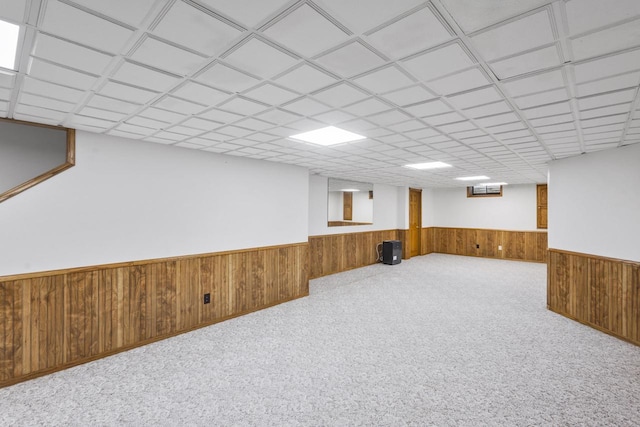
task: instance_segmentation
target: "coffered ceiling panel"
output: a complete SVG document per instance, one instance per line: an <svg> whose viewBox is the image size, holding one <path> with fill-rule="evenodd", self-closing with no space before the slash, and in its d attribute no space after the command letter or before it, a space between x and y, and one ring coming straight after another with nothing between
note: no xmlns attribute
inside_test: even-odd
<svg viewBox="0 0 640 427"><path fill-rule="evenodd" d="M546 181L548 161L640 141L640 39L637 32L640 10L636 0L530 0L508 1L446 0L373 0L365 2L334 0L117 0L0 0L0 16L22 25L24 37L14 70L0 70L0 115L191 149L300 165L313 173L415 187L465 186L454 178L465 174L484 175L513 184ZM329 147L296 142L290 135L331 125L362 134L367 139ZM413 171L402 166L423 161L445 161L453 166L445 171Z"/></svg>

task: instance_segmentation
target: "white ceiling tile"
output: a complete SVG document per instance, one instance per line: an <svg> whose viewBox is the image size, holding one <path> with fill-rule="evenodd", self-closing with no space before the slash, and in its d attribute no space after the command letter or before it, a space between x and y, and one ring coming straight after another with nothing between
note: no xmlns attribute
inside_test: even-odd
<svg viewBox="0 0 640 427"><path fill-rule="evenodd" d="M436 98L433 94L426 89L419 85L406 88L386 93L380 96L400 106L405 106L419 102L427 101Z"/></svg>
<svg viewBox="0 0 640 427"><path fill-rule="evenodd" d="M568 102L562 102L558 103L545 106L535 107L527 109L522 110L526 117L530 119L561 114L570 113L571 109Z"/></svg>
<svg viewBox="0 0 640 427"><path fill-rule="evenodd" d="M582 98L578 98L578 107L582 110L622 103L628 103L634 100L637 90L635 87L634 89L630 89L591 96Z"/></svg>
<svg viewBox="0 0 640 427"><path fill-rule="evenodd" d="M550 125L548 126L536 127L537 132L544 137L544 135L549 133L567 131L571 130L575 130L575 126L574 122L565 123Z"/></svg>
<svg viewBox="0 0 640 427"><path fill-rule="evenodd" d="M493 116L476 119L475 122L484 127L494 126L504 124L511 123L520 120L518 116L514 113L508 113L504 114L500 114Z"/></svg>
<svg viewBox="0 0 640 427"><path fill-rule="evenodd" d="M581 119L587 119L605 116L615 115L619 114L628 113L630 110L630 104L623 104L612 106L581 111L580 114Z"/></svg>
<svg viewBox="0 0 640 427"><path fill-rule="evenodd" d="M490 61L554 42L554 38L549 13L545 9L539 12L502 25L483 32L476 35L471 38L473 43L486 61Z"/></svg>
<svg viewBox="0 0 640 427"><path fill-rule="evenodd" d="M577 64L573 67L577 83L583 83L589 81L637 70L640 69L640 49L619 54Z"/></svg>
<svg viewBox="0 0 640 427"><path fill-rule="evenodd" d="M66 113L61 112L44 108L34 106L30 106L22 104L18 104L15 109L17 115L21 114L50 120L55 123L60 123L65 117ZM39 122L39 120L27 120L28 121L32 121Z"/></svg>
<svg viewBox="0 0 640 427"><path fill-rule="evenodd" d="M533 76L515 79L503 83L508 92L513 96L519 96L564 87L565 85L562 73L560 70L553 71L537 74Z"/></svg>
<svg viewBox="0 0 640 427"><path fill-rule="evenodd" d="M105 69L114 57L79 45L74 43L67 42L57 38L40 33L38 33L34 47L34 56L45 59L70 67L98 75L102 74Z"/></svg>
<svg viewBox="0 0 640 427"><path fill-rule="evenodd" d="M578 60L628 48L640 44L640 31L637 30L640 26L640 22L636 20L597 32L580 37L572 40L571 45L575 60Z"/></svg>
<svg viewBox="0 0 640 427"><path fill-rule="evenodd" d="M499 61L489 64L496 75L501 79L505 79L548 68L562 64L556 45L551 46Z"/></svg>
<svg viewBox="0 0 640 427"><path fill-rule="evenodd" d="M265 144L260 144L256 147L267 149L267 148L272 149L276 149L280 147L273 144L267 144L265 143L274 141L280 137L273 135L267 133L259 132L260 133L255 133L246 137L247 139L258 142L264 142Z"/></svg>
<svg viewBox="0 0 640 427"><path fill-rule="evenodd" d="M262 102L267 104L278 105L291 100L300 96L299 94L277 86L271 83L264 83L244 93L245 96Z"/></svg>
<svg viewBox="0 0 640 427"><path fill-rule="evenodd" d="M31 58L31 61L28 74L33 77L51 82L84 90L88 90L94 85L97 80L95 76L67 68L35 58Z"/></svg>
<svg viewBox="0 0 640 427"><path fill-rule="evenodd" d="M472 91L449 97L446 99L456 107L462 109L468 108L501 100L503 99L502 97L495 87L492 86L487 88Z"/></svg>
<svg viewBox="0 0 640 427"><path fill-rule="evenodd" d="M129 29L55 0L49 0L46 5L46 10L40 28L49 33L107 52L115 54L119 53L134 32Z"/></svg>
<svg viewBox="0 0 640 427"><path fill-rule="evenodd" d="M172 94L181 98L197 103L209 106L215 105L230 97L230 94L192 81L187 81L179 87L171 92Z"/></svg>
<svg viewBox="0 0 640 427"><path fill-rule="evenodd" d="M81 115L92 117L109 121L113 122L117 122L125 118L128 114L123 113L104 110L91 107L85 107L77 113Z"/></svg>
<svg viewBox="0 0 640 427"><path fill-rule="evenodd" d="M247 28L254 27L261 22L288 3L290 0L261 0L257 2L254 0L200 0L200 2L215 11L217 11L234 19Z"/></svg>
<svg viewBox="0 0 640 427"><path fill-rule="evenodd" d="M311 119L307 118L303 118L287 125L289 127L301 131L307 131L317 129L324 127L324 124L318 121ZM275 133L284 136L290 136L296 134L285 128L276 128L269 131L272 133Z"/></svg>
<svg viewBox="0 0 640 427"><path fill-rule="evenodd" d="M608 1L604 2L599 0L571 0L566 2L566 10L570 33L574 35L596 28L616 22L636 15L640 15L640 4L635 0L622 0Z"/></svg>
<svg viewBox="0 0 640 427"><path fill-rule="evenodd" d="M241 44L230 53L225 55L224 60L231 65L236 67L249 73L264 78L269 78L289 68L298 62L298 59L254 37Z"/></svg>
<svg viewBox="0 0 640 427"><path fill-rule="evenodd" d="M255 102L245 98L239 97L235 97L230 100L225 102L219 106L222 109L241 114L245 116L249 116L260 112L265 110L269 107L261 103Z"/></svg>
<svg viewBox="0 0 640 427"><path fill-rule="evenodd" d="M202 82L229 92L241 92L257 84L260 80L254 77L220 63L217 62L206 68L203 72L198 73L195 79Z"/></svg>
<svg viewBox="0 0 640 427"><path fill-rule="evenodd" d="M199 52L208 56L220 53L230 46L231 41L240 36L241 30L183 1L176 1L153 30L155 34L165 39Z"/></svg>
<svg viewBox="0 0 640 427"><path fill-rule="evenodd" d="M80 115L73 115L70 119L65 122L65 125L69 127L89 127L100 129L98 130L103 131L116 125L116 122L105 120L99 118L91 117ZM96 129L91 130L96 131Z"/></svg>
<svg viewBox="0 0 640 427"><path fill-rule="evenodd" d="M443 102L439 100L433 100L422 103L409 106L404 109L405 110L417 117L425 117L440 114L446 112L448 112L452 110L448 105Z"/></svg>
<svg viewBox="0 0 640 427"><path fill-rule="evenodd" d="M252 130L234 126L227 125L229 126L219 127L221 128L216 129L216 132L221 134L226 135L237 137L243 137L250 134L255 132Z"/></svg>
<svg viewBox="0 0 640 427"><path fill-rule="evenodd" d="M519 130L526 129L526 127L523 122L518 121L517 122L500 125L489 127L486 130L492 133L508 132L509 131Z"/></svg>
<svg viewBox="0 0 640 427"><path fill-rule="evenodd" d="M311 116L325 112L332 108L323 104L308 97L305 97L298 100L296 100L282 106L282 108L298 114L307 116Z"/></svg>
<svg viewBox="0 0 640 427"><path fill-rule="evenodd" d="M87 106L93 107L106 110L123 113L130 114L140 108L140 105L135 104L116 99L111 98L99 95L93 95L89 100Z"/></svg>
<svg viewBox="0 0 640 427"><path fill-rule="evenodd" d="M365 46L357 40L317 58L317 62L328 70L341 76L348 77L359 74L380 66L386 63L384 59Z"/></svg>
<svg viewBox="0 0 640 427"><path fill-rule="evenodd" d="M429 82L428 85L435 93L446 95L460 92L486 85L490 83L486 76L477 67L469 70L453 75Z"/></svg>
<svg viewBox="0 0 640 427"><path fill-rule="evenodd" d="M187 126L177 125L179 126L173 126L166 129L168 131L182 135L191 136L195 136L200 134L204 132L204 131L199 129L191 128Z"/></svg>
<svg viewBox="0 0 640 427"><path fill-rule="evenodd" d="M376 128L377 126L366 120L362 119L358 119L347 122L340 124L340 128L356 132L365 132L372 129Z"/></svg>
<svg viewBox="0 0 640 427"><path fill-rule="evenodd" d="M472 130L457 132L450 133L451 135L460 140L466 140L466 139L479 137L486 136L486 134L484 131L477 129L473 130Z"/></svg>
<svg viewBox="0 0 640 427"><path fill-rule="evenodd" d="M334 111L329 111L325 113L319 114L313 117L315 119L325 123L333 125L333 124L340 123L355 119L355 116L352 115L339 110L332 110Z"/></svg>
<svg viewBox="0 0 640 427"><path fill-rule="evenodd" d="M311 57L325 50L346 40L348 36L344 31L335 25L315 9L308 4L302 4L263 31L269 37L287 48L299 53L307 57Z"/></svg>
<svg viewBox="0 0 640 427"><path fill-rule="evenodd" d="M173 75L155 70L145 66L136 64L129 62L123 62L112 76L113 79L116 80L156 91L164 91L177 84L180 80L178 76Z"/></svg>
<svg viewBox="0 0 640 427"><path fill-rule="evenodd" d="M169 123L162 121L152 119L137 115L131 118L126 121L127 123L139 126L151 128L156 129L162 129L168 126Z"/></svg>
<svg viewBox="0 0 640 427"><path fill-rule="evenodd" d="M302 93L308 93L329 85L336 82L335 78L305 63L298 67L275 79L275 82L292 90Z"/></svg>
<svg viewBox="0 0 640 427"><path fill-rule="evenodd" d="M600 126L589 128L583 128L582 131L584 135L595 133L607 132L614 131L622 131L624 128L624 124L620 123L621 124L616 124L610 125ZM629 130L630 132L633 127L633 126L632 126Z"/></svg>
<svg viewBox="0 0 640 427"><path fill-rule="evenodd" d="M130 24L135 26L139 25L149 12L156 0L138 0L134 1L128 0L110 0L106 2L103 0L74 0L74 2L110 17L114 18L124 23Z"/></svg>
<svg viewBox="0 0 640 427"><path fill-rule="evenodd" d="M386 93L415 83L395 66L389 66L369 73L365 75L351 80L355 83L375 94Z"/></svg>
<svg viewBox="0 0 640 427"><path fill-rule="evenodd" d="M25 12L26 0L5 0L0 3L0 18L8 19L10 21L18 22L22 22L24 17Z"/></svg>
<svg viewBox="0 0 640 427"><path fill-rule="evenodd" d="M528 121L534 126L543 126L553 124L562 123L574 120L573 114L561 114L555 116L539 118L537 119L532 119Z"/></svg>
<svg viewBox="0 0 640 427"><path fill-rule="evenodd" d="M258 114L256 117L278 125L284 125L298 120L302 117L300 116L281 109L274 109Z"/></svg>
<svg viewBox="0 0 640 427"><path fill-rule="evenodd" d="M505 2L468 0L442 0L443 5L451 13L455 20L466 33L472 32L536 8L548 3L548 0L522 0Z"/></svg>
<svg viewBox="0 0 640 427"><path fill-rule="evenodd" d="M121 131L141 135L147 136L152 134L156 132L156 129L153 129L135 125L133 125L126 123L121 123L114 129Z"/></svg>
<svg viewBox="0 0 640 427"><path fill-rule="evenodd" d="M343 109L348 112L354 114L358 116L362 116L371 115L383 111L391 109L390 106L374 98L372 98L344 107Z"/></svg>
<svg viewBox="0 0 640 427"><path fill-rule="evenodd" d="M367 116L367 120L372 122L380 126L386 126L397 123L409 120L411 117L403 112L396 110L392 110L372 115L368 117Z"/></svg>
<svg viewBox="0 0 640 427"><path fill-rule="evenodd" d="M217 128L221 126L221 124L217 122L212 121L203 119L198 117L190 117L190 118L182 122L181 125L190 127L191 128L198 129L204 131L210 131Z"/></svg>
<svg viewBox="0 0 640 427"><path fill-rule="evenodd" d="M640 83L640 72L636 72L603 79L587 83L581 84L576 86L576 91L578 96L586 96L609 91L638 86Z"/></svg>
<svg viewBox="0 0 640 427"><path fill-rule="evenodd" d="M433 126L438 126L444 124L456 122L466 120L466 118L457 112L453 111L455 112L446 113L424 118L424 121Z"/></svg>
<svg viewBox="0 0 640 427"><path fill-rule="evenodd" d="M447 133L460 132L470 130L477 129L475 125L468 121L461 121L463 122L452 123L438 126L438 130Z"/></svg>
<svg viewBox="0 0 640 427"><path fill-rule="evenodd" d="M155 138L159 138L174 141L181 141L187 139L187 136L179 134L172 132L165 131L161 131L153 135Z"/></svg>
<svg viewBox="0 0 640 427"><path fill-rule="evenodd" d="M470 118L476 118L498 114L512 111L511 107L507 103L503 101L493 103L467 109L462 112Z"/></svg>
<svg viewBox="0 0 640 427"><path fill-rule="evenodd" d="M181 114L196 114L200 112L206 108L206 106L177 98L172 96L166 96L161 99L155 102L154 105L156 107L175 112Z"/></svg>
<svg viewBox="0 0 640 427"><path fill-rule="evenodd" d="M85 92L80 90L54 84L35 79L28 77L24 77L22 89L26 92L38 95L41 95L73 103L79 102L85 94Z"/></svg>
<svg viewBox="0 0 640 427"><path fill-rule="evenodd" d="M334 0L324 0L323 3L327 5L327 10L334 13L344 25L356 33L363 33L376 27L385 22L389 21L407 11L421 4L422 0L399 0L391 2L387 0L367 0L366 11L364 14L360 3L354 1Z"/></svg>
<svg viewBox="0 0 640 427"><path fill-rule="evenodd" d="M249 129L255 131L260 131L268 129L273 127L273 124L265 121L253 118L245 118L235 123L235 125L244 128Z"/></svg>
<svg viewBox="0 0 640 427"><path fill-rule="evenodd" d="M139 88L111 81L107 81L105 85L100 89L99 94L114 98L121 99L132 103L145 104L160 94L158 92L154 92Z"/></svg>
<svg viewBox="0 0 640 427"><path fill-rule="evenodd" d="M189 75L202 66L205 59L204 57L174 46L149 36L148 35L132 54L131 58L136 61L144 63L181 76Z"/></svg>
<svg viewBox="0 0 640 427"><path fill-rule="evenodd" d="M417 11L368 35L367 39L373 46L377 48L389 57L397 59L442 43L450 39L451 35L449 31L434 14L429 7L423 7Z"/></svg>
<svg viewBox="0 0 640 427"><path fill-rule="evenodd" d="M10 88L14 88L13 87L15 83L15 73L10 71L8 71L0 70L0 87Z"/></svg>
<svg viewBox="0 0 640 427"><path fill-rule="evenodd" d="M340 84L313 94L313 97L329 105L336 107L341 107L364 99L368 97L368 94L346 83L340 83Z"/></svg>
<svg viewBox="0 0 640 427"><path fill-rule="evenodd" d="M563 88L524 96L514 99L518 107L522 109L540 105L548 104L568 99L567 89Z"/></svg>
<svg viewBox="0 0 640 427"><path fill-rule="evenodd" d="M19 103L27 105L35 106L63 112L69 112L73 110L76 104L74 103L70 103L53 99L36 95L26 93L22 93L19 98Z"/></svg>
<svg viewBox="0 0 640 427"><path fill-rule="evenodd" d="M620 114L607 117L600 117L592 119L585 120L581 120L581 126L583 129L593 127L612 124L622 123L626 122L628 118L628 114Z"/></svg>
<svg viewBox="0 0 640 427"><path fill-rule="evenodd" d="M454 43L447 46L411 57L401 62L414 76L423 81L429 81L436 78L471 66L474 62L458 43Z"/></svg>
<svg viewBox="0 0 640 427"><path fill-rule="evenodd" d="M434 129L430 128L421 128L416 130L405 131L404 134L408 137L415 140L422 140L426 138L436 136L441 134Z"/></svg>
<svg viewBox="0 0 640 427"><path fill-rule="evenodd" d="M201 145L194 142L190 142L193 140L191 140L187 142L180 142L175 144L175 146L185 148L196 149L200 149L206 147L205 145Z"/></svg>
<svg viewBox="0 0 640 427"><path fill-rule="evenodd" d="M185 118L186 113L178 113L157 108L151 107L140 112L139 115L168 123L174 123L181 120ZM133 119L127 120L132 121Z"/></svg>

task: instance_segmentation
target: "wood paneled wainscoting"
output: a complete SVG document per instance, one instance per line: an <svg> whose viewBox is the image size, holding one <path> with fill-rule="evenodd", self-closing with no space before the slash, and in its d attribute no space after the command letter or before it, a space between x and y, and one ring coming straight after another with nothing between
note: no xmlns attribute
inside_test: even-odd
<svg viewBox="0 0 640 427"><path fill-rule="evenodd" d="M376 245L385 240L398 240L399 230L383 230L381 231L372 231L329 235L309 236L309 270L311 279L377 263Z"/></svg>
<svg viewBox="0 0 640 427"><path fill-rule="evenodd" d="M627 261L586 254L550 249L548 267L548 290L547 303L550 310L640 346L640 262Z"/></svg>
<svg viewBox="0 0 640 427"><path fill-rule="evenodd" d="M494 258L538 262L547 262L547 231L516 231L487 229L453 228L434 227L423 230L423 242L428 241L425 253L439 253Z"/></svg>
<svg viewBox="0 0 640 427"><path fill-rule="evenodd" d="M274 305L308 295L308 247L306 243L173 258L132 262L21 275L0 277L0 387L66 368ZM210 293L211 302L205 305L203 296Z"/></svg>

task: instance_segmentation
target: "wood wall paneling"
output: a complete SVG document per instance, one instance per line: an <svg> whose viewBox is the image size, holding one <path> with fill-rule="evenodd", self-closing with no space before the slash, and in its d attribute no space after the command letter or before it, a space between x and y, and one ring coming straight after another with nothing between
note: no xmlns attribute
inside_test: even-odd
<svg viewBox="0 0 640 427"><path fill-rule="evenodd" d="M640 346L640 263L550 249L549 252L547 297L548 309Z"/></svg>
<svg viewBox="0 0 640 427"><path fill-rule="evenodd" d="M161 260L143 261L23 275L0 278L0 387L98 358L296 298L308 295L308 244L298 244ZM203 304L203 293L211 293L211 304Z"/></svg>

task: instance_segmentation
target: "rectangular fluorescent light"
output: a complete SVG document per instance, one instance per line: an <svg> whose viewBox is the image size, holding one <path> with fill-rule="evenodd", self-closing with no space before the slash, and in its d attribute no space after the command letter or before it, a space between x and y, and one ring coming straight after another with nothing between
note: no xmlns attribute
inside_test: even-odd
<svg viewBox="0 0 640 427"><path fill-rule="evenodd" d="M451 167L451 165L441 162L437 161L439 162L430 162L424 163L410 164L404 166L406 167L421 170L440 168Z"/></svg>
<svg viewBox="0 0 640 427"><path fill-rule="evenodd" d="M293 135L290 138L320 145L326 146L365 139L367 137L332 126L327 127L299 134Z"/></svg>
<svg viewBox="0 0 640 427"><path fill-rule="evenodd" d="M467 181L475 181L486 180L490 178L486 176L469 176L467 177L461 177L455 178L456 180Z"/></svg>
<svg viewBox="0 0 640 427"><path fill-rule="evenodd" d="M0 67L8 69L15 70L16 55L20 26L4 21L0 20Z"/></svg>
<svg viewBox="0 0 640 427"><path fill-rule="evenodd" d="M358 192L361 190L355 189L343 189L340 191L347 192Z"/></svg>

